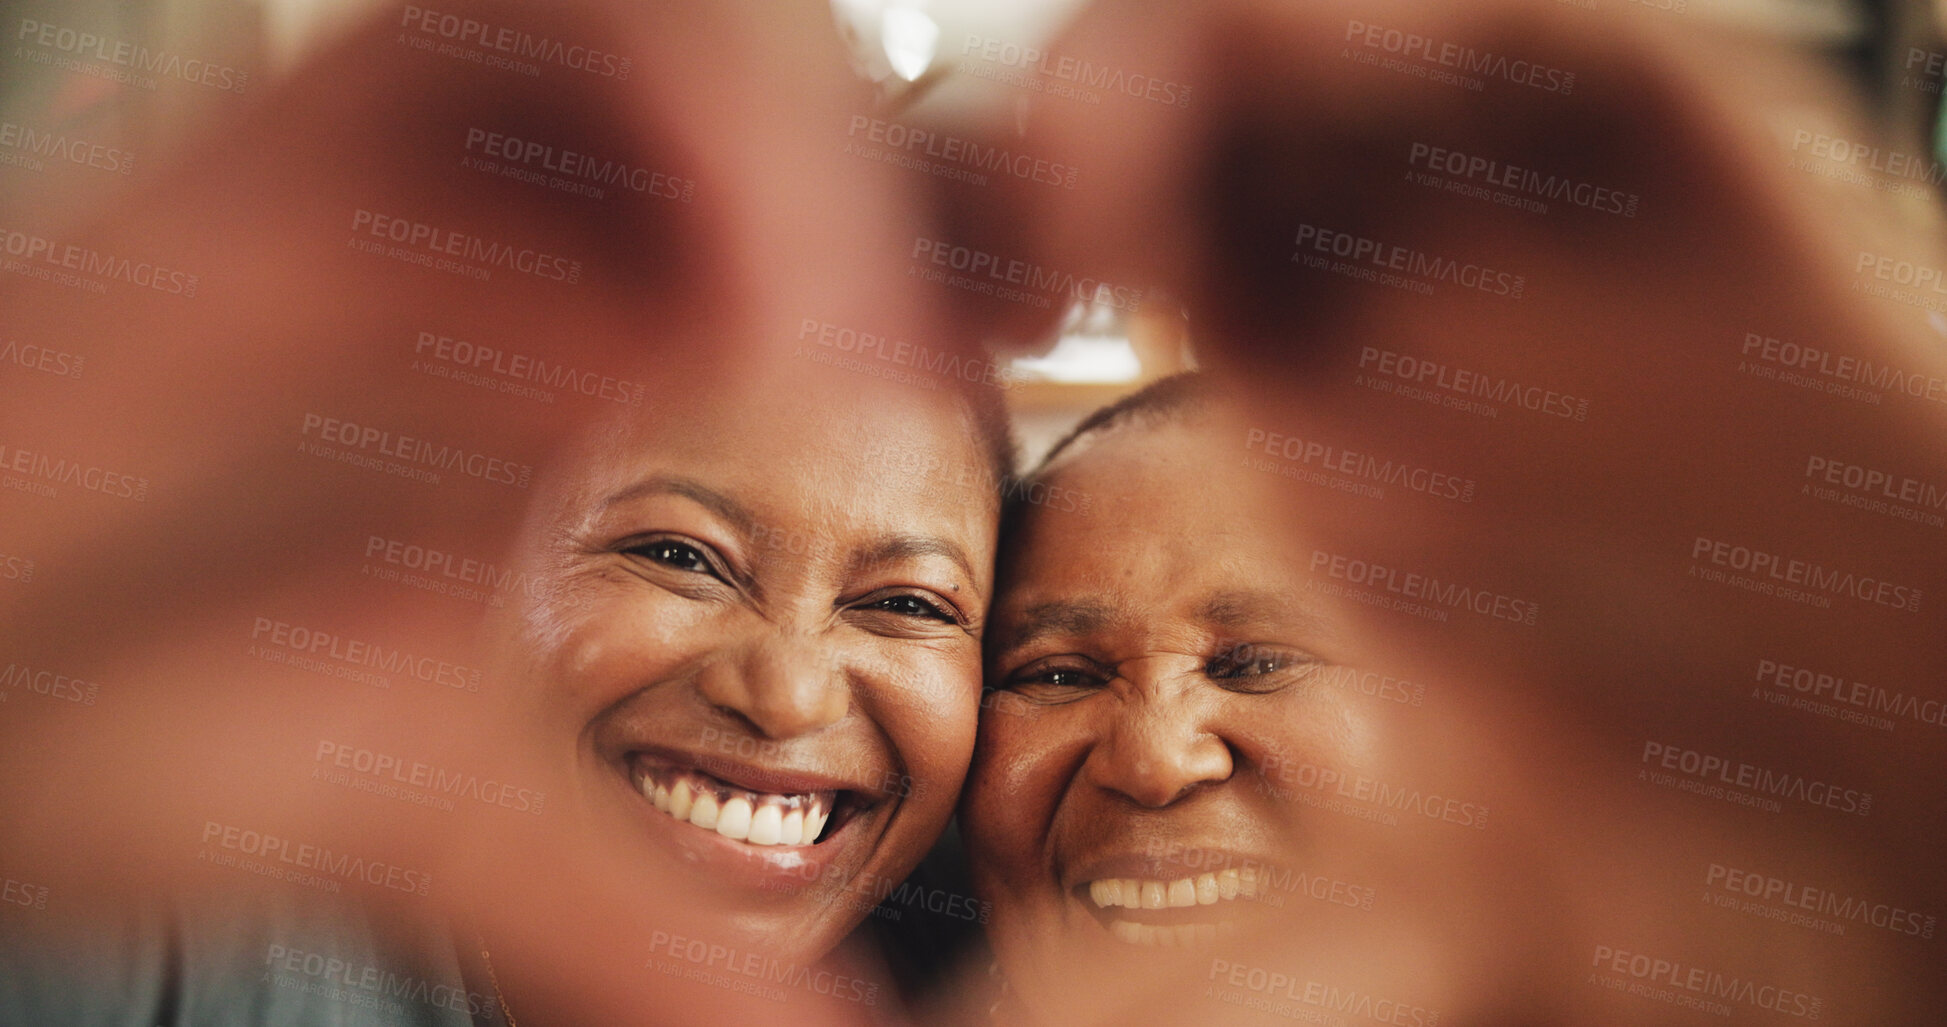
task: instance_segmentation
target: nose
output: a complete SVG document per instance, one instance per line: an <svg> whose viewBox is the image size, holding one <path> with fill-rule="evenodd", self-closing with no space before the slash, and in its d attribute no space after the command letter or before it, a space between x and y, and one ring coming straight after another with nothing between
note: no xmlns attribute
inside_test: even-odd
<svg viewBox="0 0 1947 1027"><path fill-rule="evenodd" d="M1228 781L1234 770L1233 756L1216 723L1222 701L1192 673L1170 681L1124 668L1126 688L1120 689L1115 702L1104 704L1103 714L1109 721L1085 764L1091 782L1145 807L1162 808L1179 800L1201 785Z"/></svg>
<svg viewBox="0 0 1947 1027"><path fill-rule="evenodd" d="M761 736L772 739L785 739L813 733L841 720L849 706L849 687L841 658L830 646L800 634L772 631L750 641L735 654L706 666L699 676L698 689L705 701L746 721Z"/></svg>

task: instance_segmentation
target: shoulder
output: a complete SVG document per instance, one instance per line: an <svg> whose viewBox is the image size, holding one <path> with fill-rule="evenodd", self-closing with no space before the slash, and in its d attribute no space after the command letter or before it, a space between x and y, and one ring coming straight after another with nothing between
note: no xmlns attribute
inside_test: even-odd
<svg viewBox="0 0 1947 1027"><path fill-rule="evenodd" d="M65 916L0 919L0 1023L154 1025L162 1024L231 1025L294 1023L355 1027L383 1024L407 1027L459 1027L500 1022L491 989L469 980L470 963L443 917L368 904L336 895L308 895L287 888L238 890L132 901L115 907L67 911Z"/></svg>

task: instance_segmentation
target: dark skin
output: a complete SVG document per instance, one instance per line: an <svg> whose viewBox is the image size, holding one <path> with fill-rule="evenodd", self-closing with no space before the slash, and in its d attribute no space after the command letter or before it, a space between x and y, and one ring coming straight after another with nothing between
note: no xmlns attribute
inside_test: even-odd
<svg viewBox="0 0 1947 1027"><path fill-rule="evenodd" d="M1031 510L1005 555L988 662L989 682L1026 700L986 714L963 810L978 889L996 903L990 933L1011 984L1042 1009L1068 989L1078 953L1127 960L1160 956L1159 936L1185 925L1254 923L1274 910L1265 903L1223 903L1163 912L1099 908L1088 883L1107 877L1177 880L1216 870L1306 861L1337 824L1311 824L1266 783L1299 754L1340 766L1361 761L1368 720L1357 704L1320 681L1351 658L1349 641L1315 598L1300 593L1303 539L1274 531L1273 485L1227 466L1220 428L1200 423L1114 427L1059 455L1046 480L1092 497L1090 515Z"/></svg>
<svg viewBox="0 0 1947 1027"><path fill-rule="evenodd" d="M904 876L943 830L971 752L977 703L980 643L994 547L995 500L978 475L936 470L982 466L983 455L958 402L944 393L840 381L830 387L853 390L842 419L831 413L830 392L741 383L698 396L668 395L597 443L595 455L544 499L528 529L536 588L511 615L535 736L554 740L544 758L567 780L566 810L600 867L639 881L657 927L696 913L694 936L803 961L817 960L838 945L872 903L853 894ZM849 810L818 844L761 846L726 838L658 810L631 781L631 760L645 754L762 792L841 791Z"/></svg>

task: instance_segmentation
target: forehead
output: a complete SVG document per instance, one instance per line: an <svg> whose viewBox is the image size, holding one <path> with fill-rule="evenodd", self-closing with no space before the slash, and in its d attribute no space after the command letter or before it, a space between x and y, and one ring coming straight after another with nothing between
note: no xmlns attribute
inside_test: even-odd
<svg viewBox="0 0 1947 1027"><path fill-rule="evenodd" d="M822 373L741 372L726 367L708 375L657 383L640 408L627 411L601 427L574 477L579 500L592 501L650 477L676 473L732 495L766 519L807 520L828 533L852 524L931 522L933 528L989 533L999 499L986 451L964 402L951 392Z"/></svg>
<svg viewBox="0 0 1947 1027"><path fill-rule="evenodd" d="M1221 541L1231 553L1265 549L1285 534L1285 490L1276 478L1245 466L1242 419L1224 411L1193 411L1153 423L1131 422L1082 440L1061 455L1041 478L1047 485L1088 500L1079 516L1046 506L1026 508L1019 520L1023 541L1072 540L1083 534L1102 541L1143 542L1177 546L1193 540L1205 547Z"/></svg>
<svg viewBox="0 0 1947 1027"><path fill-rule="evenodd" d="M1157 424L1120 426L1067 451L1042 479L1050 489L1061 489L1079 510L1048 504L1025 507L1004 547L1007 581L999 604L1017 615L1059 601L1081 601L1116 609L1169 610L1207 623L1297 613L1291 590L1302 581L1303 540L1294 533L1289 504L1281 503L1277 480L1243 466L1242 427L1227 415L1194 415Z"/></svg>

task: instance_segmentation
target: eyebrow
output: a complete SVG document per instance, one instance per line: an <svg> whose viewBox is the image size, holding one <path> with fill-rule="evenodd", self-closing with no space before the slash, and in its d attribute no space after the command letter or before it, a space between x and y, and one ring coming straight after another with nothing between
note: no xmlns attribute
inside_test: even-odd
<svg viewBox="0 0 1947 1027"><path fill-rule="evenodd" d="M1300 614L1293 593L1276 590L1225 590L1212 594L1197 607L1197 617L1206 623L1225 628L1233 628L1253 624L1286 620Z"/></svg>
<svg viewBox="0 0 1947 1027"><path fill-rule="evenodd" d="M950 560L960 567L970 581L976 580L971 562L962 548L949 540L936 536L913 534L901 534L887 537L855 555L850 562L850 570L855 573L861 570L919 556L936 555Z"/></svg>
<svg viewBox="0 0 1947 1027"><path fill-rule="evenodd" d="M708 509L732 523L742 535L748 536L754 532L756 520L745 507L729 497L692 479L672 476L656 476L633 484L606 497L601 504L603 510L653 495L674 495L689 499Z"/></svg>
<svg viewBox="0 0 1947 1027"><path fill-rule="evenodd" d="M1195 609L1196 619L1222 629L1236 629L1256 625L1298 619L1310 631L1322 630L1322 626L1315 617L1302 609L1294 593L1281 590L1248 589L1218 591L1205 598ZM1003 644L1009 648L1023 646L1048 635L1085 635L1101 629L1118 618L1117 608L1113 604L1095 599L1071 599L1046 602L1031 607L1022 614L1018 629Z"/></svg>
<svg viewBox="0 0 1947 1027"><path fill-rule="evenodd" d="M1045 636L1054 634L1081 635L1097 630L1115 618L1113 606L1098 600L1058 600L1037 604L1024 612L1018 628L1004 644L1009 647L1023 646Z"/></svg>
<svg viewBox="0 0 1947 1027"><path fill-rule="evenodd" d="M693 479L674 476L656 476L623 488L602 500L603 509L654 495L674 495L687 498L707 508L732 523L739 533L747 537L756 533L758 520L737 501ZM935 536L912 534L888 536L853 557L850 564L853 571L918 556L937 555L949 559L962 569L969 581L976 580L971 561L961 547L949 540Z"/></svg>

